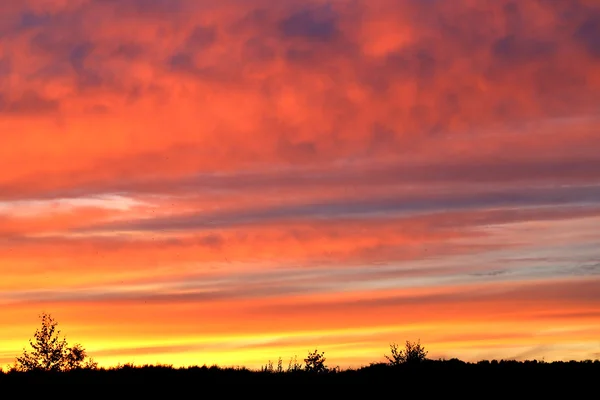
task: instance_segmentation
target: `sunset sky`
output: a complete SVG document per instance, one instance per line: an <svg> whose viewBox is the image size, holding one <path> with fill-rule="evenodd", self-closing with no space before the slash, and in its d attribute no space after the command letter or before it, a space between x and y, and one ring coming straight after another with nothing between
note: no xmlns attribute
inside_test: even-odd
<svg viewBox="0 0 600 400"><path fill-rule="evenodd" d="M357 367L383 361L391 343L421 339L431 358L575 360L600 358L600 1L590 0L0 0L0 367L12 363L38 327L41 312L50 312L71 344L81 343L100 364L242 365L255 369L281 356L285 367L294 354L301 360L312 350L324 351L329 366Z"/></svg>

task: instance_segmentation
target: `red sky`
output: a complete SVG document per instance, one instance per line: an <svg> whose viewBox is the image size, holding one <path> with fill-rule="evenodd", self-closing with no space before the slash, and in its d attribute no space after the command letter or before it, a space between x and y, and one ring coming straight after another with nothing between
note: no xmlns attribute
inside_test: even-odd
<svg viewBox="0 0 600 400"><path fill-rule="evenodd" d="M295 354L300 359L316 347L325 352L329 366L359 366L382 360L391 342L420 339L433 358L570 360L600 358L600 5L596 0L533 1L473 0L283 0L7 0L0 2L0 365L11 363L38 326L40 312L51 312L70 342L80 342L102 366L126 362L258 366L282 356L285 364Z"/></svg>

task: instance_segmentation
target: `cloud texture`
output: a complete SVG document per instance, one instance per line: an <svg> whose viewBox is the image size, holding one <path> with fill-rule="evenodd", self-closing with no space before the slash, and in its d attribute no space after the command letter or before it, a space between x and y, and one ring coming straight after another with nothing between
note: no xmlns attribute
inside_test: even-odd
<svg viewBox="0 0 600 400"><path fill-rule="evenodd" d="M377 360L392 341L421 338L434 357L584 359L598 353L600 286L600 108L600 7L596 1L293 0L275 2L264 0L28 0L0 2L0 329L0 363L10 363L35 329L39 311L52 311L70 337L85 344L102 365L129 361L183 364L244 364L250 367L322 346L332 364L355 367Z"/></svg>

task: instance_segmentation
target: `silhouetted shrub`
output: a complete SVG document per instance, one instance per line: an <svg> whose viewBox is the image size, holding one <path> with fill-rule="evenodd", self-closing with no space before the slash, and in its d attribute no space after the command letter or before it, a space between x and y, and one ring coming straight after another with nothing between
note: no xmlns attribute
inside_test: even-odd
<svg viewBox="0 0 600 400"><path fill-rule="evenodd" d="M395 343L390 344L391 356L385 355L386 359L388 360L391 365L412 364L417 364L425 361L428 353L420 343L420 339L419 341L415 342L406 341L404 350L399 349L398 345Z"/></svg>
<svg viewBox="0 0 600 400"><path fill-rule="evenodd" d="M305 365L305 370L309 372L320 373L326 372L329 370L325 364L326 359L324 356L324 352L318 353L319 352L315 349L314 353L309 351L307 358L304 359Z"/></svg>

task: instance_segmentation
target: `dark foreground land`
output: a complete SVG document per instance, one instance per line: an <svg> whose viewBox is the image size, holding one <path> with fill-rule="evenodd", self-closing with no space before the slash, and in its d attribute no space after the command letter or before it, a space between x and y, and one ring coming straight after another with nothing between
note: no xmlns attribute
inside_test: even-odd
<svg viewBox="0 0 600 400"><path fill-rule="evenodd" d="M227 388L234 390L256 384L281 385L298 388L303 391L313 386L330 386L346 391L343 396L359 394L348 388L369 385L372 390L394 393L394 397L407 397L401 394L420 394L425 397L429 394L479 394L484 398L493 398L500 393L513 394L517 398L524 396L538 398L543 394L571 398L588 398L581 395L587 393L593 398L600 398L600 361L566 362L545 363L534 361L484 361L476 363L466 363L458 360L440 361L427 361L418 364L391 366L384 364L375 364L358 369L313 373L301 370L280 372L254 371L243 368L195 367L177 369L166 366L123 366L109 369L79 370L64 372L16 372L0 373L0 390L15 385L24 388L33 384L54 385L80 385L102 386L115 384L137 389L146 389L162 386L176 388L192 386L202 390L218 385L223 391Z"/></svg>

